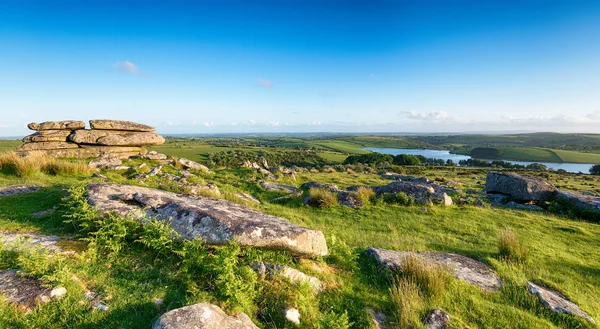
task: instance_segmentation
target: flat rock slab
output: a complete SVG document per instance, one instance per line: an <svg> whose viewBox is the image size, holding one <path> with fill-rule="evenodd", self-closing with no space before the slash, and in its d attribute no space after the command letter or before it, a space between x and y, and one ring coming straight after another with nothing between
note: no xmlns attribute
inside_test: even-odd
<svg viewBox="0 0 600 329"><path fill-rule="evenodd" d="M210 172L209 168L201 164L191 160L184 158L179 158L177 162L187 169L197 170L201 170L206 172Z"/></svg>
<svg viewBox="0 0 600 329"><path fill-rule="evenodd" d="M559 313L564 313L574 315L578 317L583 318L593 323L594 321L587 313L582 310L574 303L570 301L563 296L559 293L545 288L535 284L527 280L527 288L530 293L535 294L543 305L548 308L554 312Z"/></svg>
<svg viewBox="0 0 600 329"><path fill-rule="evenodd" d="M96 145L113 146L134 146L157 145L163 144L166 140L160 135L153 132L137 132L127 131L105 130L76 130L69 136L69 140L75 143L82 144Z"/></svg>
<svg viewBox="0 0 600 329"><path fill-rule="evenodd" d="M17 152L26 151L43 150L66 149L76 149L80 147L75 143L63 142L37 142L35 143L27 143L23 144L17 148Z"/></svg>
<svg viewBox="0 0 600 329"><path fill-rule="evenodd" d="M151 132L156 131L154 127L134 122L129 121L117 120L91 120L89 121L91 129L104 130L119 130L132 131L147 132Z"/></svg>
<svg viewBox="0 0 600 329"><path fill-rule="evenodd" d="M564 201L570 204L574 207L581 211L585 211L593 213L600 215L600 197L595 196L591 195L587 195L569 191L558 190L557 192L556 199Z"/></svg>
<svg viewBox="0 0 600 329"><path fill-rule="evenodd" d="M533 201L544 201L552 198L556 189L555 186L537 177L525 175L521 175L510 173L488 172L485 189L487 193L500 193L508 195L518 200Z"/></svg>
<svg viewBox="0 0 600 329"><path fill-rule="evenodd" d="M288 266L268 263L262 262L252 262L249 266L255 270L259 275L263 275L271 278L278 275L294 283L308 283L312 289L314 293L318 293L322 291L325 285L317 278L313 276L310 276L302 272Z"/></svg>
<svg viewBox="0 0 600 329"><path fill-rule="evenodd" d="M288 250L302 255L327 255L326 241L322 232L298 226L282 218L262 213L252 209L226 200L203 197L193 197L154 189L132 186L98 183L88 185L88 202L100 211L106 214L110 212L139 219L155 219L169 222L172 228L184 239L193 239L200 238L208 244L222 245L234 240L244 246L249 246Z"/></svg>
<svg viewBox="0 0 600 329"><path fill-rule="evenodd" d="M30 186L24 185L12 185L8 186L0 187L0 197L10 196L13 195L17 194L28 193L36 192L42 187L35 185Z"/></svg>
<svg viewBox="0 0 600 329"><path fill-rule="evenodd" d="M207 303L200 303L172 310L162 315L153 325L151 329L259 329L246 314L241 313L236 316L229 316L218 306Z"/></svg>
<svg viewBox="0 0 600 329"><path fill-rule="evenodd" d="M476 285L485 290L492 291L502 286L500 278L494 272L490 267L478 261L462 255L450 253L436 252L424 252L396 251L374 248L369 248L366 253L375 258L380 265L392 270L400 270L402 267L407 257L415 256L420 257L427 263L437 266L443 266L454 272L454 276L458 279Z"/></svg>
<svg viewBox="0 0 600 329"><path fill-rule="evenodd" d="M67 120L63 121L59 121L57 122L49 121L41 123L29 123L27 127L31 130L41 131L46 130L76 130L85 128L85 123L82 121Z"/></svg>
<svg viewBox="0 0 600 329"><path fill-rule="evenodd" d="M40 248L52 253L69 254L75 254L75 252L71 250L66 250L58 245L62 238L58 236L41 235L34 233L0 232L0 243L6 250L17 250L23 245L27 247Z"/></svg>
<svg viewBox="0 0 600 329"><path fill-rule="evenodd" d="M68 136L71 134L71 130L43 130L30 135L22 139L23 143L45 142L65 142L68 140Z"/></svg>
<svg viewBox="0 0 600 329"><path fill-rule="evenodd" d="M0 294L4 296L10 302L27 311L31 311L38 305L51 299L51 293L52 289L45 287L40 280L30 277L19 275L15 269L0 272Z"/></svg>

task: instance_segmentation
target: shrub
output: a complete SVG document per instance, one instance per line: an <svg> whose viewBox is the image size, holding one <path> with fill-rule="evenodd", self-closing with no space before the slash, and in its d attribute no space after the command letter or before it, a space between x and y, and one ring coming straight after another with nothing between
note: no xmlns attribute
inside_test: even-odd
<svg viewBox="0 0 600 329"><path fill-rule="evenodd" d="M600 164L595 164L597 165L593 165L590 169L590 174L595 175L600 175Z"/></svg>
<svg viewBox="0 0 600 329"><path fill-rule="evenodd" d="M337 194L327 189L321 188L311 188L309 191L310 198L309 203L310 205L324 208L328 208L337 205L338 201Z"/></svg>
<svg viewBox="0 0 600 329"><path fill-rule="evenodd" d="M522 243L519 239L516 233L509 228L507 228L500 231L498 242L499 253L501 257L507 260L522 263L526 262L528 257L528 252L526 247Z"/></svg>
<svg viewBox="0 0 600 329"><path fill-rule="evenodd" d="M417 156L406 154L400 154L393 157L393 164L397 165L406 166L417 166L421 164L421 160Z"/></svg>
<svg viewBox="0 0 600 329"><path fill-rule="evenodd" d="M414 203L414 199L403 192L398 192L400 193L385 193L381 195L382 200L387 203L390 204L396 204L408 206L413 204Z"/></svg>
<svg viewBox="0 0 600 329"><path fill-rule="evenodd" d="M415 283L420 289L423 295L431 299L435 299L441 297L445 292L451 277L448 269L444 267L438 266L425 262L422 257L411 255L405 258L401 268L400 269L402 277L406 278Z"/></svg>
<svg viewBox="0 0 600 329"><path fill-rule="evenodd" d="M392 306L391 315L396 324L396 328L412 328L415 324L420 323L419 314L423 307L423 301L416 283L407 278L396 278L389 289L390 301Z"/></svg>
<svg viewBox="0 0 600 329"><path fill-rule="evenodd" d="M372 188L364 187L359 187L355 193L355 196L358 201L364 205L370 204L373 199L374 199L376 194L374 190Z"/></svg>

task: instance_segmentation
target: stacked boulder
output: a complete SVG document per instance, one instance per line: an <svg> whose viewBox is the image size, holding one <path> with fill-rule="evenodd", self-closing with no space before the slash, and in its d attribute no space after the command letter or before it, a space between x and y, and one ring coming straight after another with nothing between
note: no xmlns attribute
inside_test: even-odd
<svg viewBox="0 0 600 329"><path fill-rule="evenodd" d="M87 158L108 155L112 155L123 158L131 156L146 154L147 150L143 146L164 144L165 138L154 132L156 128L135 122L114 120L90 120L90 129L85 129L85 123L81 121L68 121L33 123L28 124L29 129L37 132L22 139L24 143L17 150L21 156L26 156L35 151L44 153L59 158Z"/></svg>

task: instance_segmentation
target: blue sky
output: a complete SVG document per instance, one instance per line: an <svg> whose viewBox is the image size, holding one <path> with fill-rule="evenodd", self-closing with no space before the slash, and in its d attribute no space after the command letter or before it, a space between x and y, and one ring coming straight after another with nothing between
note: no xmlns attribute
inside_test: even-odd
<svg viewBox="0 0 600 329"><path fill-rule="evenodd" d="M27 135L27 122L69 119L125 119L154 125L164 133L278 132L402 132L529 131L600 132L600 1L488 1L484 0L352 1L249 1L56 1L0 0L0 136Z"/></svg>

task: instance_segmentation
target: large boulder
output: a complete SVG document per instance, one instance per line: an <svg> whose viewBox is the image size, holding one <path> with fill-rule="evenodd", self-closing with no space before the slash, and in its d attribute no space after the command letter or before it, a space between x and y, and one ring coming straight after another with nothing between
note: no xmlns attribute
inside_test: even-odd
<svg viewBox="0 0 600 329"><path fill-rule="evenodd" d="M111 212L124 216L129 216L140 219L155 219L169 222L172 228L184 239L191 239L200 238L208 244L219 245L226 244L233 240L244 246L249 246L288 250L301 255L327 255L327 246L322 232L301 227L281 218L261 213L252 209L226 200L203 197L192 197L154 189L131 186L99 183L88 185L88 199L89 203L103 213Z"/></svg>
<svg viewBox="0 0 600 329"><path fill-rule="evenodd" d="M39 131L24 138L21 140L25 143L46 142L68 142L68 137L71 133L71 130L42 130L44 131Z"/></svg>
<svg viewBox="0 0 600 329"><path fill-rule="evenodd" d="M586 195L574 192L568 191L558 190L556 195L556 199L566 202L578 210L584 212L588 212L600 216L600 197L590 195Z"/></svg>
<svg viewBox="0 0 600 329"><path fill-rule="evenodd" d="M489 172L487 176L485 189L487 193L499 193L507 195L519 200L532 201L543 201L551 199L554 195L555 190L555 186L537 177L525 175L520 175L511 173Z"/></svg>
<svg viewBox="0 0 600 329"><path fill-rule="evenodd" d="M234 316L229 316L218 306L206 303L200 303L172 310L162 315L153 325L151 329L259 329L244 312Z"/></svg>
<svg viewBox="0 0 600 329"><path fill-rule="evenodd" d="M39 131L46 130L71 130L84 129L86 124L82 121L66 120L64 121L59 121L57 122L49 121L41 123L29 123L27 127L31 130Z"/></svg>
<svg viewBox="0 0 600 329"><path fill-rule="evenodd" d="M587 313L582 310L574 303L570 301L563 296L559 293L545 288L535 284L527 280L527 288L529 292L537 296L541 303L547 308L557 313L564 313L574 315L578 317L583 318L593 323L594 321Z"/></svg>
<svg viewBox="0 0 600 329"><path fill-rule="evenodd" d="M436 252L428 252L396 251L374 248L368 248L367 255L374 257L380 265L394 271L402 269L404 263L408 257L420 257L424 262L435 266L446 267L452 272L457 279L476 285L485 290L493 291L501 286L501 280L490 267L478 261L462 255L450 253Z"/></svg>
<svg viewBox="0 0 600 329"><path fill-rule="evenodd" d="M121 130L128 131L147 132L151 132L155 131L155 128L150 126L134 122L129 121L115 120L91 120L89 121L91 129L104 130Z"/></svg>
<svg viewBox="0 0 600 329"><path fill-rule="evenodd" d="M39 142L35 143L26 143L21 145L17 150L17 152L29 151L42 150L69 149L76 149L80 147L77 144L65 142Z"/></svg>
<svg viewBox="0 0 600 329"><path fill-rule="evenodd" d="M165 140L161 135L151 132L133 132L109 130L78 130L73 132L69 138L72 142L80 144L102 145L109 146L134 146L157 145L163 144Z"/></svg>

